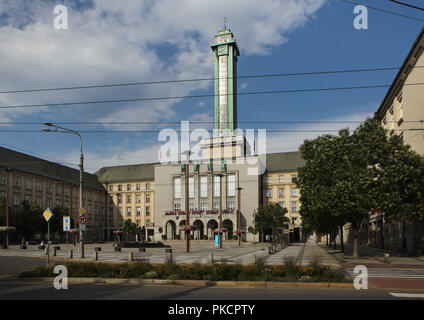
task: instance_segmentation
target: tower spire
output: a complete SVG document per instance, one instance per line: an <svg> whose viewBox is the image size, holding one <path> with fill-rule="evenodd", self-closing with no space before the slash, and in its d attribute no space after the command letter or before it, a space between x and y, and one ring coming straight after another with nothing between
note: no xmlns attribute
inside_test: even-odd
<svg viewBox="0 0 424 320"><path fill-rule="evenodd" d="M237 127L237 80L236 76L237 72L237 58L239 55L239 51L233 34L227 29L227 19L225 16L224 21L224 30L222 30L215 36L215 40L212 44L212 49L214 53L215 67L214 77L215 79L215 104L214 108L215 114L215 129L219 131L219 135L225 132L233 132Z"/></svg>

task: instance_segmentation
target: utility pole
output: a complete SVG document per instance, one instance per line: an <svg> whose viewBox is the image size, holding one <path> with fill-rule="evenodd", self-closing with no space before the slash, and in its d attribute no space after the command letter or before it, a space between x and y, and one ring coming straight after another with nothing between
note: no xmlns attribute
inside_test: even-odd
<svg viewBox="0 0 424 320"><path fill-rule="evenodd" d="M238 201L237 224L239 235L238 233L238 238L239 246L241 246L241 233L242 235L241 226L241 200L240 195L241 197L241 190L244 188L238 187L237 186L238 196Z"/></svg>
<svg viewBox="0 0 424 320"><path fill-rule="evenodd" d="M219 208L220 212L219 229L219 248L222 248L222 228L222 180L223 174L219 174L220 182L220 204Z"/></svg>
<svg viewBox="0 0 424 320"><path fill-rule="evenodd" d="M5 223L6 227L5 244L5 249L8 249L9 239L8 231L9 223L9 206L8 202L9 198L9 169L7 168L5 168L6 176L6 188L5 207Z"/></svg>
<svg viewBox="0 0 424 320"><path fill-rule="evenodd" d="M55 128L55 130L51 130L50 128L42 128L42 131L47 132L55 132L73 134L78 135L80 139L80 166L79 164L80 170L80 186L79 195L80 210L83 209L83 158L82 139L81 135L77 131L61 127L53 124L49 122L44 122L44 125ZM79 233L80 231L80 258L84 258L84 241L83 232L80 227ZM60 129L64 131L60 131L57 129ZM81 215L81 212L78 214Z"/></svg>
<svg viewBox="0 0 424 320"><path fill-rule="evenodd" d="M190 245L191 229L190 225L189 204L189 158L191 153L190 151L186 151L182 153L186 155L185 180L185 201L186 221L186 225L185 229L186 237L186 252L190 252Z"/></svg>

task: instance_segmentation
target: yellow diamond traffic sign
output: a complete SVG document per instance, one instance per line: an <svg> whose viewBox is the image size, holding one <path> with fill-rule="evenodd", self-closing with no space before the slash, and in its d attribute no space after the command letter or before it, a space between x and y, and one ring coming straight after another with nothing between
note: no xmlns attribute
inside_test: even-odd
<svg viewBox="0 0 424 320"><path fill-rule="evenodd" d="M80 208L79 211L80 215L84 215L85 213L85 209L84 208Z"/></svg>
<svg viewBox="0 0 424 320"><path fill-rule="evenodd" d="M48 208L44 211L43 215L46 221L48 222L53 215L50 209Z"/></svg>

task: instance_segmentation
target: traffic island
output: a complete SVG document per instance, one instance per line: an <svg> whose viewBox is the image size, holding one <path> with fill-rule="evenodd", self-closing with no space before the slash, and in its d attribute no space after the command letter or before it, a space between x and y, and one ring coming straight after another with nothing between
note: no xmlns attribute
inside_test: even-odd
<svg viewBox="0 0 424 320"><path fill-rule="evenodd" d="M160 280L167 283L171 282L192 281L205 281L212 285L241 286L265 286L269 283L296 283L300 286L310 286L315 287L317 283L333 283L352 284L352 280L341 271L317 265L305 266L298 266L292 263L287 263L286 265L274 266L266 265L260 259L257 263L250 265L228 264L178 264L170 262L159 264L152 264L145 262L111 264L86 262L62 262L67 268L69 278L78 278L115 279L120 282L125 279L146 280ZM20 278L45 278L55 277L54 268L58 263L52 264L21 273Z"/></svg>

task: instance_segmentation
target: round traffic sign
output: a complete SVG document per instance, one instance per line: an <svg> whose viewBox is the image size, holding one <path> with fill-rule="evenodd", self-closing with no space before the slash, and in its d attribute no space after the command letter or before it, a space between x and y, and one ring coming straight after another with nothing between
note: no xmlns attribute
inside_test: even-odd
<svg viewBox="0 0 424 320"><path fill-rule="evenodd" d="M78 221L79 224L86 224L87 220L85 216L79 216Z"/></svg>

